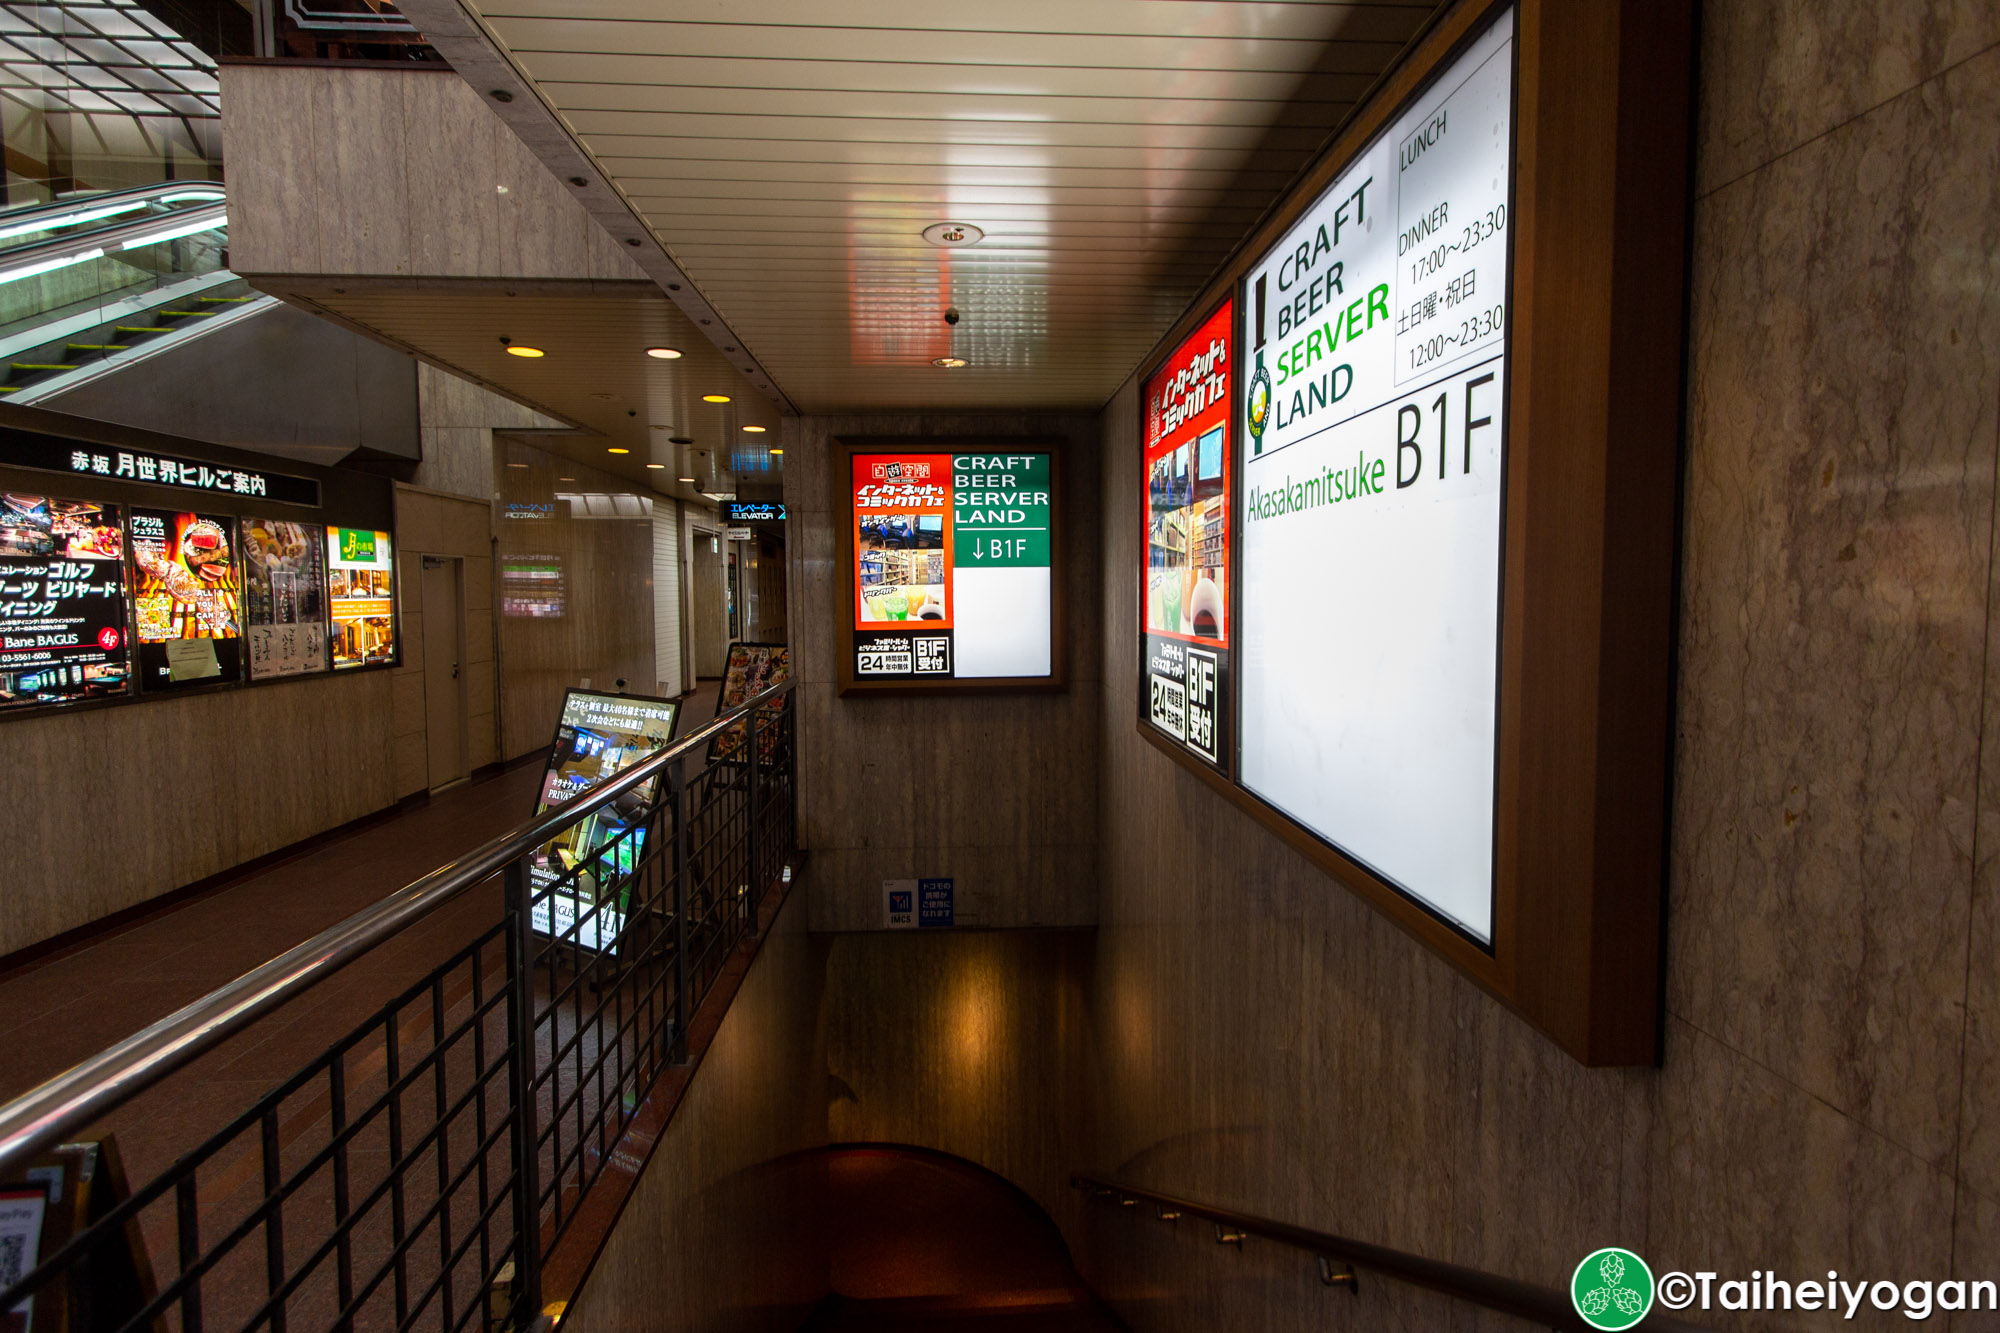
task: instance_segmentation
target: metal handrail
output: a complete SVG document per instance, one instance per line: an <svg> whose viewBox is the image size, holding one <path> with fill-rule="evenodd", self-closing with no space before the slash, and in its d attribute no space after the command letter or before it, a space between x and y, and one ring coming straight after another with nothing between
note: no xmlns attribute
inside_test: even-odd
<svg viewBox="0 0 2000 1333"><path fill-rule="evenodd" d="M12 227L50 217L89 211L110 203L121 201L142 203L175 195L213 194L219 197L212 203L226 200L226 185L220 181L181 180L164 182L118 190L75 194L41 204L0 211L0 227Z"/></svg>
<svg viewBox="0 0 2000 1333"><path fill-rule="evenodd" d="M797 686L786 681L726 711L678 742L541 816L444 865L315 936L0 1107L0 1179L13 1178L28 1157L112 1111L394 935L552 839L559 832L671 768L703 744Z"/></svg>
<svg viewBox="0 0 2000 1333"><path fill-rule="evenodd" d="M1591 1333L1590 1327L1577 1314L1568 1296L1551 1288L1378 1245L1194 1201L1107 1178L1079 1173L1071 1175L1071 1187L1127 1201L1146 1201L1169 1213L1205 1219L1218 1225L1220 1239L1239 1239L1244 1235L1258 1236L1328 1259L1334 1259L1499 1312L1527 1319L1566 1333ZM1656 1308L1643 1322L1647 1333L1707 1333ZM1231 1236L1221 1237L1220 1228L1230 1228Z"/></svg>

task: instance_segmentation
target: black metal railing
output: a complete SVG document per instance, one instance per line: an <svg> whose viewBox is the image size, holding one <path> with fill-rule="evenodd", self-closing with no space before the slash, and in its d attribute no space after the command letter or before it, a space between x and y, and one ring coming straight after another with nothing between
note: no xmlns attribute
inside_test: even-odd
<svg viewBox="0 0 2000 1333"><path fill-rule="evenodd" d="M757 930L764 892L787 878L795 847L794 720L789 684L776 687L570 802L443 868L4 1107L0 1107L0 1323L30 1312L34 1328L182 1330L522 1329L542 1318L541 1272L659 1075L687 1056L688 1021L740 943ZM143 1117L142 1095L227 1099L234 1083L153 1086L235 1036L294 1020L279 1008L350 961L378 949L418 978L152 1178L128 1186L114 1137L87 1130L112 1111ZM408 929L455 900L471 919L439 922L452 944ZM31 1256L6 1237L34 1232L40 1244Z"/></svg>
<svg viewBox="0 0 2000 1333"><path fill-rule="evenodd" d="M1093 1198L1169 1224L1195 1219L1212 1224L1216 1244L1239 1247L1251 1237L1271 1241L1315 1257L1322 1283L1331 1289L1359 1293L1357 1268L1566 1333L1592 1333L1565 1294L1554 1289L1364 1241L1251 1214L1109 1178L1079 1173L1071 1175L1070 1185ZM1642 1325L1649 1333L1702 1333L1701 1329L1662 1311L1653 1311Z"/></svg>

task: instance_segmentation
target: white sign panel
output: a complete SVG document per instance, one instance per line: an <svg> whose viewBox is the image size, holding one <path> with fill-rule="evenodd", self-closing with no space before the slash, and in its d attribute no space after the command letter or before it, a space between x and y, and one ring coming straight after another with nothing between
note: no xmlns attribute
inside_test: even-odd
<svg viewBox="0 0 2000 1333"><path fill-rule="evenodd" d="M1492 940L1494 798L1514 16L1509 10L1431 83L1247 275L1241 301L1252 364L1243 406L1241 777L1248 789L1480 941Z"/></svg>

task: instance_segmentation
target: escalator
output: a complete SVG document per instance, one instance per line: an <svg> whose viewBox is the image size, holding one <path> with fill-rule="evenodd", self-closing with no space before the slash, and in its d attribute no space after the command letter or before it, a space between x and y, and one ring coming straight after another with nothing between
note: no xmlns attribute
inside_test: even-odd
<svg viewBox="0 0 2000 1333"><path fill-rule="evenodd" d="M219 182L193 181L66 196L49 203L0 212L0 401L34 403L276 304L275 299L256 292L228 269L226 195Z"/></svg>

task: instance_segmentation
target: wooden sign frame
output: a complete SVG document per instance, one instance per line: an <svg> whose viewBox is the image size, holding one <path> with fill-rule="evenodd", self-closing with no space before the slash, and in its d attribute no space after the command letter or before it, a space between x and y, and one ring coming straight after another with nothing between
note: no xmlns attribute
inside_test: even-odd
<svg viewBox="0 0 2000 1333"><path fill-rule="evenodd" d="M829 455L832 512L836 517L836 694L926 695L1064 692L1067 688L1067 570L1062 509L1065 503L1064 456L1068 442L1054 437L855 437L833 440ZM877 452L953 454L1027 452L1050 457L1050 576L1051 580L1050 673L1044 677L994 677L926 681L858 679L854 670L855 630L851 572L855 567L857 534L853 522L852 459L857 455Z"/></svg>
<svg viewBox="0 0 2000 1333"><path fill-rule="evenodd" d="M1142 364L1149 371L1183 341L1417 92L1509 3L1517 8L1511 324L1501 595L1493 942L1486 948L1238 785L1240 756L1218 774L1138 722L1141 735L1528 1020L1586 1066L1650 1065L1659 1059L1661 952L1670 757L1684 339L1693 17L1691 0L1464 0L1442 12L1280 205L1241 246ZM1241 597L1240 565L1230 594L1233 615ZM1241 471L1234 518L1241 534Z"/></svg>

